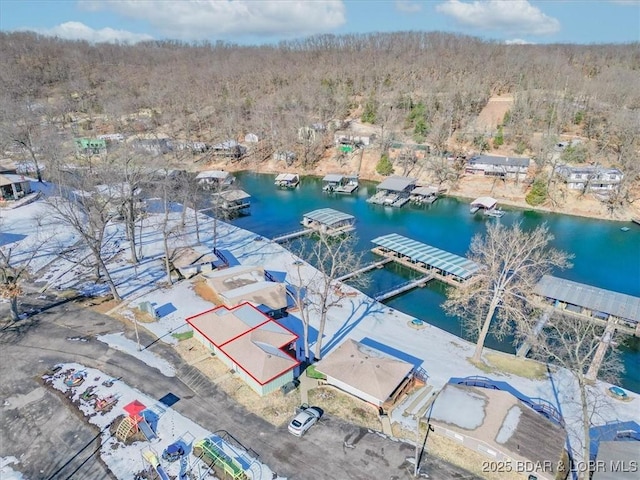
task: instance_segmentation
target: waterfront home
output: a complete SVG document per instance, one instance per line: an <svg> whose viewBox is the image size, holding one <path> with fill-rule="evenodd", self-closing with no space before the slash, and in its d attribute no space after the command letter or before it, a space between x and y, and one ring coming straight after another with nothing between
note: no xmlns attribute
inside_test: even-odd
<svg viewBox="0 0 640 480"><path fill-rule="evenodd" d="M350 132L336 132L334 135L334 143L338 146L344 145L348 145L358 147L368 146L371 144L372 140L371 136L365 135L357 135Z"/></svg>
<svg viewBox="0 0 640 480"><path fill-rule="evenodd" d="M326 193L333 193L350 194L354 192L358 189L359 182L358 179L358 175L327 174L322 180L323 184L322 191Z"/></svg>
<svg viewBox="0 0 640 480"><path fill-rule="evenodd" d="M146 152L156 156L163 155L173 151L173 144L169 138L135 138L131 144L134 149Z"/></svg>
<svg viewBox="0 0 640 480"><path fill-rule="evenodd" d="M479 454L499 465L522 465L520 472L524 478L543 480L555 480L565 477L569 469L569 460L565 448L567 433L561 424L549 418L546 412L554 408L546 400L526 398L508 384L501 382L494 382L489 379L478 378L476 382L464 384L449 383L437 394L430 410L429 423L434 429L435 434L452 440L462 447ZM538 465L548 465L548 468L536 467Z"/></svg>
<svg viewBox="0 0 640 480"><path fill-rule="evenodd" d="M216 144L211 147L211 152L214 157L222 158L235 159L235 160L239 159L245 155L247 151L246 147L245 147L234 140L230 139L223 142Z"/></svg>
<svg viewBox="0 0 640 480"><path fill-rule="evenodd" d="M387 354L381 351L351 339L347 339L338 347L332 351L315 365L316 370L326 376L325 382L378 408L390 407L405 393L413 386L414 380L413 374L415 365Z"/></svg>
<svg viewBox="0 0 640 480"><path fill-rule="evenodd" d="M394 175L387 178L376 187L376 194L369 198L366 202L388 206L401 207L405 205L409 200L411 192L416 188L416 178L397 176Z"/></svg>
<svg viewBox="0 0 640 480"><path fill-rule="evenodd" d="M221 189L229 186L233 184L236 178L231 173L221 170L207 170L199 173L196 177L197 183L208 189Z"/></svg>
<svg viewBox="0 0 640 480"><path fill-rule="evenodd" d="M354 230L355 218L354 216L340 211L329 208L324 208L315 210L305 214L301 223L305 228L309 228L317 231L321 233L325 233L331 236L350 232Z"/></svg>
<svg viewBox="0 0 640 480"><path fill-rule="evenodd" d="M559 176L566 184L569 189L586 192L607 193L617 190L623 178L623 173L619 170L615 168L608 168L600 166L578 166L560 165L555 168L555 174Z"/></svg>
<svg viewBox="0 0 640 480"><path fill-rule="evenodd" d="M250 304L246 303L232 308L223 305L188 318L185 321L194 329L194 338L204 345L240 379L260 396L267 395L294 380L294 371L300 363L297 359L297 335L264 314Z"/></svg>
<svg viewBox="0 0 640 480"><path fill-rule="evenodd" d="M226 306L231 307L248 302L255 306L268 316L276 318L280 318L287 315L288 300L286 288L283 283L271 281L272 277L262 267L239 265L204 274L207 284Z"/></svg>
<svg viewBox="0 0 640 480"><path fill-rule="evenodd" d="M213 270L218 259L214 254L209 252L205 247L199 246L194 248L188 247L180 247L174 250L169 260L171 269L178 273L179 277L186 278L190 278L199 273L204 272L209 272Z"/></svg>
<svg viewBox="0 0 640 480"><path fill-rule="evenodd" d="M277 187L287 189L293 189L297 187L300 182L300 178L298 174L287 173L283 173L276 176L274 183Z"/></svg>
<svg viewBox="0 0 640 480"><path fill-rule="evenodd" d="M23 175L11 174L2 174L0 177L0 201L14 200L18 200L31 193L32 191L30 181L36 181Z"/></svg>
<svg viewBox="0 0 640 480"><path fill-rule="evenodd" d="M241 215L249 213L251 195L240 189L231 189L213 193L213 203L229 217L237 215Z"/></svg>
<svg viewBox="0 0 640 480"><path fill-rule="evenodd" d="M288 166L292 164L296 159L297 157L295 153L291 151L276 151L275 153L274 151L272 158L276 161L281 161L285 162Z"/></svg>
<svg viewBox="0 0 640 480"><path fill-rule="evenodd" d="M527 175L530 164L530 158L509 157L486 155L477 155L467 160L465 166L465 173L476 174L481 174L487 176L496 176L502 178L513 178L518 179Z"/></svg>

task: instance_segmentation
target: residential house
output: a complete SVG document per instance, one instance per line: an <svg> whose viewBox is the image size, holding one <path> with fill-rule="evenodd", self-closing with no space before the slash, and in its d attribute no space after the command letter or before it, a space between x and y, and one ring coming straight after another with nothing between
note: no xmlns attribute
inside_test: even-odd
<svg viewBox="0 0 640 480"><path fill-rule="evenodd" d="M193 329L195 338L208 348L237 376L259 395L263 396L276 390L294 380L294 371L300 363L296 356L298 336L247 302L231 308L224 305L188 318L185 320Z"/></svg>
<svg viewBox="0 0 640 480"><path fill-rule="evenodd" d="M429 422L435 434L445 437L474 453L482 456L501 465L520 465L519 473L530 480L557 480L566 478L569 470L569 461L565 448L567 434L564 427L532 407L538 399L523 398L527 403L518 397L519 393L506 384L504 389L498 388L490 379L486 379L486 387L455 383L452 379L437 395L428 414ZM482 378L478 378L478 385L482 384Z"/></svg>
<svg viewBox="0 0 640 480"><path fill-rule="evenodd" d="M11 174L0 174L0 201L17 200L32 192L30 181L36 181L23 175Z"/></svg>
<svg viewBox="0 0 640 480"><path fill-rule="evenodd" d="M378 408L391 404L412 383L415 365L387 354L377 349L351 339L347 339L339 346L314 365L316 370L326 376L326 383L367 402Z"/></svg>
<svg viewBox="0 0 640 480"><path fill-rule="evenodd" d="M107 150L106 140L99 138L77 138L73 140L76 147L76 150L79 155L84 155L88 156L95 155L100 155L105 154Z"/></svg>
<svg viewBox="0 0 640 480"><path fill-rule="evenodd" d="M215 157L233 159L239 159L245 155L247 151L246 147L245 147L234 140L230 139L220 143L212 146L211 149L212 155Z"/></svg>
<svg viewBox="0 0 640 480"><path fill-rule="evenodd" d="M173 151L174 147L173 143L170 139L166 138L153 138L151 139L137 138L133 140L132 145L134 149L146 152L151 154L155 156L166 154Z"/></svg>
<svg viewBox="0 0 640 480"><path fill-rule="evenodd" d="M530 158L524 158L510 157L486 155L477 155L467 160L465 166L465 172L472 174L482 174L488 176L494 176L504 178L513 178L518 179L527 175L530 164Z"/></svg>
<svg viewBox="0 0 640 480"><path fill-rule="evenodd" d="M569 189L576 190L581 190L585 192L607 193L617 190L623 178L623 174L619 169L599 166L580 166L558 165L555 170L556 175L563 179Z"/></svg>
<svg viewBox="0 0 640 480"><path fill-rule="evenodd" d="M357 135L351 132L345 131L340 132L336 132L334 135L334 143L338 146L344 146L342 145L360 147L369 146L373 140L373 136L365 135Z"/></svg>
<svg viewBox="0 0 640 480"><path fill-rule="evenodd" d="M273 159L276 161L281 161L285 162L287 166L288 166L292 165L295 161L297 157L295 153L291 151L277 151L273 153Z"/></svg>

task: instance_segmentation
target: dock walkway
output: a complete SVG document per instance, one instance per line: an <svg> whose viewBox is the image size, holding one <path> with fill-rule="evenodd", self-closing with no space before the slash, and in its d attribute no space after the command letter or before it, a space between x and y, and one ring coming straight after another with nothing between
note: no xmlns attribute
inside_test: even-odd
<svg viewBox="0 0 640 480"><path fill-rule="evenodd" d="M377 294L373 299L379 302L382 302L396 296L408 291L414 288L419 286L423 286L431 280L435 278L434 274L422 277L416 280L410 281L394 288L390 290Z"/></svg>
<svg viewBox="0 0 640 480"><path fill-rule="evenodd" d="M311 233L315 230L306 228L292 232L273 238L272 241L276 243L280 243L297 238L298 238Z"/></svg>
<svg viewBox="0 0 640 480"><path fill-rule="evenodd" d="M338 281L344 281L361 274L372 270L378 268L380 268L389 263L393 261L391 258L385 258L380 261L374 262L352 272L346 274L336 279Z"/></svg>

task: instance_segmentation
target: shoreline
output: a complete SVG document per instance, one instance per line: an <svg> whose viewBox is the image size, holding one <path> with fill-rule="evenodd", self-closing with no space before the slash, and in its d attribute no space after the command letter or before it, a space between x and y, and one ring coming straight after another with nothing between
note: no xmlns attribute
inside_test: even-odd
<svg viewBox="0 0 640 480"><path fill-rule="evenodd" d="M601 221L616 222L621 224L628 223L634 223L633 218L639 218L640 215L636 216L627 210L620 217L614 218L608 218L601 215L596 212L580 211L569 209L563 210L550 207L529 205L524 201L510 199L502 197L498 200L500 205L512 207L525 211L529 211L571 216L591 219ZM482 193L472 194L463 190L446 190L441 196L451 197L460 200L471 201L485 194ZM283 172L269 168L263 169L241 168L229 168L228 171L232 173L247 172L267 175L272 174L274 175ZM380 176L362 175L359 179L370 182L379 182L386 177ZM316 169L312 171L305 171L299 175L304 176L321 178L325 175ZM468 182L476 184L480 183L478 180L486 179L488 177L476 177L474 182ZM473 185L479 190L483 185ZM493 196L491 193L486 193L486 195ZM474 177L465 177L469 179Z"/></svg>

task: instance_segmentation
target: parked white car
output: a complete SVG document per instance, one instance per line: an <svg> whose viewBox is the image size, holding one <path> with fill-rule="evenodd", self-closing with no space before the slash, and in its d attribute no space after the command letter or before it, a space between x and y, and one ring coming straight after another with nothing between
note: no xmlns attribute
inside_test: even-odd
<svg viewBox="0 0 640 480"><path fill-rule="evenodd" d="M311 407L304 405L289 424L288 429L291 434L300 437L316 423L322 416L324 412L318 407Z"/></svg>

